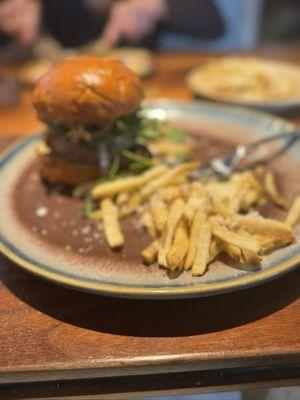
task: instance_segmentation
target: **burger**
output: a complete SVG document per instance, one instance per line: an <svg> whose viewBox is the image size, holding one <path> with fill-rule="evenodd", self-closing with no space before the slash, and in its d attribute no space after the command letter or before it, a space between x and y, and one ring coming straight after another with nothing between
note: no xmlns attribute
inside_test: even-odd
<svg viewBox="0 0 300 400"><path fill-rule="evenodd" d="M75 185L95 180L128 168L135 162L143 160L146 168L148 160L151 163L151 157L141 137L142 118L139 112L141 102L143 98L142 86L139 78L119 61L103 59L95 56L80 56L67 59L57 64L36 83L33 92L33 103L39 119L47 125L37 149L40 171L43 179L52 184Z"/></svg>

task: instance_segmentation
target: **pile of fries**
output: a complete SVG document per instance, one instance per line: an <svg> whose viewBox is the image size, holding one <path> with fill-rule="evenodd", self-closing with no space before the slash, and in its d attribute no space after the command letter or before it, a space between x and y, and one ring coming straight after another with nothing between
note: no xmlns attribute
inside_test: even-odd
<svg viewBox="0 0 300 400"><path fill-rule="evenodd" d="M261 217L252 207L262 203L268 199L281 207L285 207L285 202L278 192L273 173L260 166L254 170L235 173L226 182L213 177L204 181L197 179L191 179L191 175L200 165L194 162L187 162L174 167L159 165L137 176L126 177L94 185L91 191L92 198L99 204L99 208L92 212L91 218L103 222L106 240L112 249L122 248L124 240L119 219L135 214L152 238L152 242L141 254L146 265L156 263L171 270L191 270L193 276L204 275L209 264L215 260L218 255L225 253L233 260L248 269L260 264L263 255L295 241L292 228L298 221L300 216L300 195L296 198L284 222Z"/></svg>

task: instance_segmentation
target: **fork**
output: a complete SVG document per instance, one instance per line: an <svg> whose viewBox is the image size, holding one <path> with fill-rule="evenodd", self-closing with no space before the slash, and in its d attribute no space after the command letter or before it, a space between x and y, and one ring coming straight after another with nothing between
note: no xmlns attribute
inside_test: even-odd
<svg viewBox="0 0 300 400"><path fill-rule="evenodd" d="M193 177L207 177L215 175L225 179L229 177L232 173L246 169L248 169L258 164L267 163L280 155L286 151L300 139L300 130L293 130L293 131L270 136L246 145L238 145L234 151L224 156L218 157L213 159L209 162L200 166L193 174ZM276 142L278 145L276 148Z"/></svg>

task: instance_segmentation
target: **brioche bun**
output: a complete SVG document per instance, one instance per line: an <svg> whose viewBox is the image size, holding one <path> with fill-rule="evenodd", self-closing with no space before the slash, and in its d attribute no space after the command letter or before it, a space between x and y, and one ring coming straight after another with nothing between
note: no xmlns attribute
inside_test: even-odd
<svg viewBox="0 0 300 400"><path fill-rule="evenodd" d="M75 126L82 125L94 125L101 126L106 125L118 118L131 115L138 109L143 98L143 90L139 77L118 61L104 59L94 56L80 56L67 59L55 65L48 73L38 80L33 91L33 103L37 111L38 118L44 122L59 125Z"/></svg>

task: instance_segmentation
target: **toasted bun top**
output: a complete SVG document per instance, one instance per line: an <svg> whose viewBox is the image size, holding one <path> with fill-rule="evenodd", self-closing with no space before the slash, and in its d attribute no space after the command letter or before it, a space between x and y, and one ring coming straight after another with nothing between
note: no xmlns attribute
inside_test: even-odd
<svg viewBox="0 0 300 400"><path fill-rule="evenodd" d="M88 124L104 125L120 117L129 115L137 110L143 97L143 92L140 79L119 61L109 60L94 56L80 56L67 59L57 64L36 83L33 93L33 103L37 111L38 116L42 121L57 124L62 124L70 126Z"/></svg>

